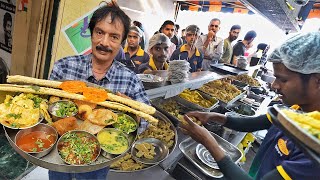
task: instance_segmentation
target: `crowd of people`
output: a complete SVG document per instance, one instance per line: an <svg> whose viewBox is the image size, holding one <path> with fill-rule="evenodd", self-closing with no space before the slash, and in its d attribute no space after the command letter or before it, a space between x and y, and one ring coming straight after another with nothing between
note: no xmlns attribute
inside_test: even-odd
<svg viewBox="0 0 320 180"><path fill-rule="evenodd" d="M249 31L244 38L233 47L229 44L238 38L241 27L237 25L231 27L229 37L224 39L217 36L221 21L215 18L210 21L207 35L200 35L200 29L195 25L191 25L185 28L185 37L179 38L176 33L177 25L171 21L165 21L157 33L150 38L148 45L145 44L146 40L141 23L136 23L133 27L129 17L112 1L110 3L97 9L93 14L89 24L91 35L92 53L87 55L78 55L66 57L56 61L50 76L50 80L80 80L90 82L106 88L116 93L121 93L132 99L149 104L149 100L141 82L135 73L147 73L153 70L168 70L168 60L185 59L190 63L192 72L205 70L213 63L236 63L236 57L245 54L245 49L250 47L257 34L253 31ZM227 179L316 179L320 177L319 165L313 162L279 129L272 125L272 121L265 116L243 118L231 117L216 113L191 112L184 117L188 124L181 126L191 137L205 146L217 162L221 170ZM283 101L288 105L299 104L302 110L309 112L320 109L320 74L320 57L319 53L320 43L320 33L316 32L294 37L286 42L272 53L269 59L273 62L274 71L276 79L272 86L283 96ZM229 128L241 131L253 131L263 129L270 130L260 148L250 172L250 176L233 163L206 129L192 122L188 116L197 118L204 124L210 121L219 123ZM65 173L49 171L49 179L106 179L109 167L95 171L84 173ZM285 154L280 152L276 142L281 140L285 141L289 153ZM268 49L267 45L260 45L256 54L264 55L260 50L264 52ZM122 46L124 41L128 42L123 49ZM124 66L129 66L131 61L131 70Z"/></svg>
<svg viewBox="0 0 320 180"><path fill-rule="evenodd" d="M178 34L180 27L179 25L170 20L164 21L159 30L155 32L153 37L146 39L143 26L140 22L135 21L130 28L130 32L124 45L124 52L120 51L116 59L125 64L128 68L133 69L135 73L150 73L150 71L161 70L167 70L169 61L178 60L185 60L189 62L191 67L190 72L196 72L210 69L210 65L219 63L232 64L237 66L237 59L241 56L247 57L248 64L255 65L266 61L260 61L262 54L266 57L267 50L259 51L260 43L256 52L250 55L246 53L253 45L253 40L257 37L257 33L254 30L247 32L243 40L239 40L233 47L231 43L237 39L241 30L241 25L233 25L230 29L228 38L223 39L217 35L220 29L221 20L217 18L214 18L209 22L207 34L202 34L200 28L196 25L191 25L181 30L181 38ZM162 49L158 47L161 43L165 43L167 47ZM254 63L249 63L253 55L255 59ZM160 36L156 34L162 34ZM144 68L139 68L141 66Z"/></svg>

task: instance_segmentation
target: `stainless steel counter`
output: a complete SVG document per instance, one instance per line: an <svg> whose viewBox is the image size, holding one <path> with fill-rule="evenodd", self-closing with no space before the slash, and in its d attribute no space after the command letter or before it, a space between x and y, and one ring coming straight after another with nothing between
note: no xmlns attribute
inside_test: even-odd
<svg viewBox="0 0 320 180"><path fill-rule="evenodd" d="M177 95L183 91L183 90L188 88L193 89L197 89L199 88L204 84L210 81L224 78L230 76L228 75L222 75L214 72L206 71L200 71L202 72L197 72L191 73L186 81L182 83L174 84L169 85L153 89L147 90L146 89L147 96L148 94L149 99L153 99L159 97L169 98Z"/></svg>

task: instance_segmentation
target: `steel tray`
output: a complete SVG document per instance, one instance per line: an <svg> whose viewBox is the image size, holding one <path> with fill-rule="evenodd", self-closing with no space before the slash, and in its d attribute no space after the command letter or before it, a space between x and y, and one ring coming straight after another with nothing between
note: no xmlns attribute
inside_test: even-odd
<svg viewBox="0 0 320 180"><path fill-rule="evenodd" d="M212 69L212 70L220 73L226 74L237 75L244 74L248 73L248 70L245 70L235 66L229 65L231 64L212 64L210 65Z"/></svg>
<svg viewBox="0 0 320 180"><path fill-rule="evenodd" d="M161 104L163 104L168 101L171 100L176 101L172 98L165 99L161 98L159 98L151 100L151 104L159 111L169 118L173 124L177 127L180 121L179 121L178 117L175 116L170 113L162 108L161 109ZM190 109L181 105L177 102L178 107L176 108L179 109L180 109L180 114L183 115L187 113L188 112L192 111L192 109Z"/></svg>
<svg viewBox="0 0 320 180"><path fill-rule="evenodd" d="M199 159L196 154L196 148L199 143L190 138L188 138L180 143L179 146L180 149L187 158L201 171L206 175L212 177L216 178L220 178L224 176L223 175L220 170L212 168L202 163ZM219 136L211 132L212 136L216 139L217 142L224 151L228 152L233 162L238 163L242 157L243 155L239 149Z"/></svg>
<svg viewBox="0 0 320 180"><path fill-rule="evenodd" d="M216 104L215 102L211 107L207 108L203 107L199 105L186 100L183 98L182 98L178 95L174 97L173 98L180 104L190 109L194 110L198 110L208 112L215 108L219 103L219 100L216 98L208 94L201 91L195 90L193 91L198 91L201 95L204 98L208 100L209 100L213 98L216 100Z"/></svg>

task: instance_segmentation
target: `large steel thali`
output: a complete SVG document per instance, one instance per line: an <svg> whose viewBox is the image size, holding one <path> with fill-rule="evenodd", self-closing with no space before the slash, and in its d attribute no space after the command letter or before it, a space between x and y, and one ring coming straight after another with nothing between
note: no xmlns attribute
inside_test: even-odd
<svg viewBox="0 0 320 180"><path fill-rule="evenodd" d="M36 165L47 169L60 172L77 173L89 172L110 166L110 165L118 160L126 154L130 149L134 141L130 142L130 148L125 152L115 157L111 157L111 159L107 158L101 154L99 155L98 159L94 162L88 165L69 165L64 163L61 159L56 148L57 145L55 144L51 152L44 157L38 158L21 150L15 143L15 136L18 130L8 129L10 128L3 127L7 138L10 144L16 152L27 160ZM169 156L176 146L177 142L177 132L170 120L164 115L158 111L153 116L162 121L167 122L171 124L171 128L175 134L174 145L170 149ZM147 169L157 165L157 164L147 166L141 170ZM125 171L116 170L112 169L112 171L121 172L129 172ZM140 171L139 169L134 171ZM136 136L136 131L135 134Z"/></svg>

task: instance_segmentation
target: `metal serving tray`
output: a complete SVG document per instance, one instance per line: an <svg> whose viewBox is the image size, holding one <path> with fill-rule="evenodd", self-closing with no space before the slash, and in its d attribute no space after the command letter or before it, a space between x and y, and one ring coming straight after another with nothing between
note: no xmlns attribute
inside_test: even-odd
<svg viewBox="0 0 320 180"><path fill-rule="evenodd" d="M167 116L170 121L177 127L179 123L180 122L178 118L162 108L161 105L171 100L174 101L176 101L172 98L165 99L161 98L158 98L151 100L152 107L153 105L158 111L162 113L166 116ZM180 110L180 114L183 115L187 113L188 112L192 111L192 109L190 109L181 105L177 102L177 106L176 108Z"/></svg>
<svg viewBox="0 0 320 180"><path fill-rule="evenodd" d="M245 116L243 117L251 116L255 116L256 114L255 110L253 109L251 105L246 104L239 101L238 101L234 102L234 103L227 106L226 105L226 109L230 111L230 112L235 114L239 116ZM235 111L235 110L233 109L237 107L242 108L242 110L249 113L253 113L253 115L249 115L241 114Z"/></svg>
<svg viewBox="0 0 320 180"><path fill-rule="evenodd" d="M198 91L202 97L208 100L212 99L213 97L216 101L217 102L210 107L208 108L203 107L199 105L186 100L183 98L182 98L178 95L174 97L173 98L180 104L190 109L194 110L198 110L208 112L215 108L219 103L219 100L216 98L208 94L201 91L195 90L193 91Z"/></svg>
<svg viewBox="0 0 320 180"><path fill-rule="evenodd" d="M245 70L238 67L227 64L212 64L210 65L212 69L212 70L220 73L225 74L238 75L248 73L248 70Z"/></svg>
<svg viewBox="0 0 320 180"><path fill-rule="evenodd" d="M187 158L188 159L201 171L206 175L212 177L216 178L220 178L224 176L223 175L220 170L212 168L211 168L200 161L196 154L196 148L199 143L190 138L188 138L180 143L179 146L180 149ZM211 132L212 136L214 137L221 148L228 153L233 162L238 163L242 157L243 155L238 148L233 145L225 140L219 136Z"/></svg>

